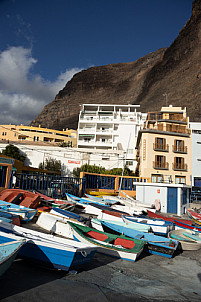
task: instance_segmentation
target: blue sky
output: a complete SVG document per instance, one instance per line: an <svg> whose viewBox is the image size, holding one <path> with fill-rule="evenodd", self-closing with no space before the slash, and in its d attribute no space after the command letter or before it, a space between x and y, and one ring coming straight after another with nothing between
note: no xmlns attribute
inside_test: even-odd
<svg viewBox="0 0 201 302"><path fill-rule="evenodd" d="M169 46L174 40L191 15L193 0L0 0L0 102L1 106L0 123L28 124L39 114L45 105L51 102L59 91L75 73L93 66L99 66L114 63L132 62L143 56L160 48ZM24 110L23 116L20 107Z"/></svg>

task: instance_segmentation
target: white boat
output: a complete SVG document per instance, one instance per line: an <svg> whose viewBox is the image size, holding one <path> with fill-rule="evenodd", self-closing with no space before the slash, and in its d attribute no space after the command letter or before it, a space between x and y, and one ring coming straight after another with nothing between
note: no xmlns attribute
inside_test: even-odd
<svg viewBox="0 0 201 302"><path fill-rule="evenodd" d="M135 261L140 254L143 250L146 243L147 242L136 239L129 238L123 235L115 235L110 233L102 232L86 226L82 226L71 222L69 222L70 226L72 227L73 235L75 239L86 244L91 244L96 247L98 252L114 257L119 258L130 261Z"/></svg>
<svg viewBox="0 0 201 302"><path fill-rule="evenodd" d="M134 205L136 206L132 205L134 206L118 205L112 205L111 208L121 211L128 213L130 215L140 215L144 212L146 212L146 208L142 206L138 206Z"/></svg>
<svg viewBox="0 0 201 302"><path fill-rule="evenodd" d="M104 233L104 230L102 226L102 222L111 223L120 226L125 227L131 229L137 230L142 232L146 232L146 233L150 231L151 229L151 227L150 226L137 223L129 223L122 221L124 220L120 221L104 220L100 220L92 217L91 222L92 227L100 231L103 231Z"/></svg>
<svg viewBox="0 0 201 302"><path fill-rule="evenodd" d="M123 221L131 223L134 222L134 223L145 224L150 226L152 231L154 234L159 235L167 236L168 232L174 228L173 224L172 223L161 220L162 221L158 220L150 219L138 217L127 216L123 215L122 217Z"/></svg>
<svg viewBox="0 0 201 302"><path fill-rule="evenodd" d="M56 234L70 239L74 239L73 236L72 230L68 223L69 221L74 222L75 222L78 224L85 225L82 223L77 221L77 220L70 218L64 217L50 213L46 212L42 212L39 216L37 221L36 224L42 228L49 231L52 234Z"/></svg>
<svg viewBox="0 0 201 302"><path fill-rule="evenodd" d="M195 236L193 231L181 229L176 229L178 230L174 230L170 232L169 231L168 237L179 241L181 245L182 250L199 250L201 247L201 242L199 241L197 241L191 238L192 235ZM196 236L200 237L201 235L198 233Z"/></svg>
<svg viewBox="0 0 201 302"><path fill-rule="evenodd" d="M15 235L19 238L24 238L26 241L20 250L18 254L20 258L27 259L39 265L45 266L49 268L61 269L67 271L71 268L79 268L87 263L91 260L94 255L96 248L73 240L59 237L30 229L10 224L0 220L1 230L7 233L6 235L7 237Z"/></svg>
<svg viewBox="0 0 201 302"><path fill-rule="evenodd" d="M1 232L0 230L0 277L7 271L15 259L20 249L23 245L25 241L24 239L21 239L13 237L12 239L8 238L5 232Z"/></svg>
<svg viewBox="0 0 201 302"><path fill-rule="evenodd" d="M125 193L126 192L121 191L121 193L125 195L125 197L119 196L114 196L104 195L102 198L105 200L109 200L118 202L126 206L130 207L143 208L144 211L146 211L146 209L153 209L151 210L155 212L156 210L154 207L154 205L150 205L142 203L134 199Z"/></svg>

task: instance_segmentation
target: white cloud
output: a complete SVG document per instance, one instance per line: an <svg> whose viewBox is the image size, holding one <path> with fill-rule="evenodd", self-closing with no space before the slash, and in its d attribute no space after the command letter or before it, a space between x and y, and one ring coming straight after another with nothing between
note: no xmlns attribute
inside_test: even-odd
<svg viewBox="0 0 201 302"><path fill-rule="evenodd" d="M55 82L46 81L39 75L32 75L31 72L32 67L37 63L37 60L32 57L31 50L20 47L12 47L0 53L0 103L1 107L0 114L0 124L7 124L11 123L16 124L28 124L42 111L43 107L54 99L59 90L63 89L66 83L71 79L73 75L82 70L78 68L70 69L59 75Z"/></svg>

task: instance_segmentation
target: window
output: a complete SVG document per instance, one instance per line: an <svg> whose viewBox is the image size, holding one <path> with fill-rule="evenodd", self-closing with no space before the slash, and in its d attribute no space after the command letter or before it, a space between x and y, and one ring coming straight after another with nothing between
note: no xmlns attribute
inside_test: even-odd
<svg viewBox="0 0 201 302"><path fill-rule="evenodd" d="M133 166L133 161L126 161L126 165L129 166Z"/></svg>
<svg viewBox="0 0 201 302"><path fill-rule="evenodd" d="M90 142L91 139L89 138L84 138L84 142Z"/></svg>
<svg viewBox="0 0 201 302"><path fill-rule="evenodd" d="M184 163L184 158L180 157L175 157L174 160L173 169L176 170L186 170L187 172L187 164Z"/></svg>
<svg viewBox="0 0 201 302"><path fill-rule="evenodd" d="M168 169L168 163L166 162L166 158L165 156L157 155L155 157L154 168L157 169Z"/></svg>
<svg viewBox="0 0 201 302"><path fill-rule="evenodd" d="M157 148L162 149L164 141L163 138L156 138L157 146Z"/></svg>
<svg viewBox="0 0 201 302"><path fill-rule="evenodd" d="M163 182L163 175L159 174L152 174L151 177L151 182L155 183L159 183Z"/></svg>
<svg viewBox="0 0 201 302"><path fill-rule="evenodd" d="M184 146L184 141L182 140L174 140L174 144L173 149L174 152L187 153L187 148L188 147Z"/></svg>
<svg viewBox="0 0 201 302"><path fill-rule="evenodd" d="M166 143L166 139L164 138L156 137L155 139L154 150L157 151L169 151L169 147Z"/></svg>
<svg viewBox="0 0 201 302"><path fill-rule="evenodd" d="M175 184L186 184L186 177L184 176L175 176Z"/></svg>

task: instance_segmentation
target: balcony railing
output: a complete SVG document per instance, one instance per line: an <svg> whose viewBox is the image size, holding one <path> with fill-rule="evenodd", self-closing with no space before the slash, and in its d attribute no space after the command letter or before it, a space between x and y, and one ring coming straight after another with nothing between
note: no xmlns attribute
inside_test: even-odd
<svg viewBox="0 0 201 302"><path fill-rule="evenodd" d="M172 166L173 170L183 171L187 171L187 164L181 163L173 163Z"/></svg>
<svg viewBox="0 0 201 302"><path fill-rule="evenodd" d="M165 162L155 161L153 161L153 168L156 169L161 169L168 170L169 168L169 163Z"/></svg>
<svg viewBox="0 0 201 302"><path fill-rule="evenodd" d="M169 145L167 144L153 143L153 148L155 151L159 151L168 152L169 150Z"/></svg>
<svg viewBox="0 0 201 302"><path fill-rule="evenodd" d="M169 113L171 114L164 113L150 112L149 114L148 112L147 120L153 121L162 120L167 120L176 121L185 122L185 123L187 122L187 118L182 116L184 115L183 114Z"/></svg>
<svg viewBox="0 0 201 302"><path fill-rule="evenodd" d="M183 153L187 154L187 146L178 146L172 145L172 148L173 152L178 153Z"/></svg>

